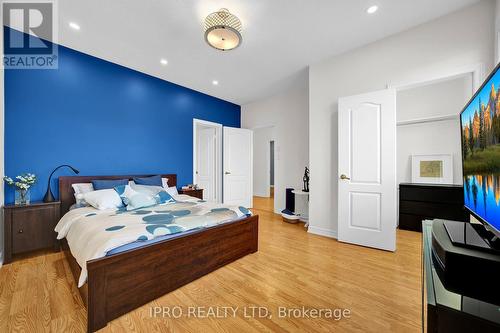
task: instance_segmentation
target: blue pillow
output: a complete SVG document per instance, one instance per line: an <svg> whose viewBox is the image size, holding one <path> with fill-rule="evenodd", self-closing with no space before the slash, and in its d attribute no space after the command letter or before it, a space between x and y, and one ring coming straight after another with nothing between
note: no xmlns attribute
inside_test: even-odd
<svg viewBox="0 0 500 333"><path fill-rule="evenodd" d="M139 178L141 177L134 177L133 180L135 184L140 185L158 186L162 186L162 179L161 175L157 175L155 176Z"/></svg>
<svg viewBox="0 0 500 333"><path fill-rule="evenodd" d="M123 185L127 185L128 183L128 179L123 179L119 180L92 180L92 182L94 190L112 189L117 186Z"/></svg>

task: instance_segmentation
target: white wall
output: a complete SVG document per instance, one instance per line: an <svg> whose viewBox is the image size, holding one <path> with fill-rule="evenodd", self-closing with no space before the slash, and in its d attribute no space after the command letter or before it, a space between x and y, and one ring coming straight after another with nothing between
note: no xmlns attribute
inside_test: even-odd
<svg viewBox="0 0 500 333"><path fill-rule="evenodd" d="M495 64L499 63L500 61L500 0L496 0L495 21Z"/></svg>
<svg viewBox="0 0 500 333"><path fill-rule="evenodd" d="M270 141L274 140L274 126L266 127L254 130L253 141L254 139L253 148L254 151L253 156L253 191L255 196L266 197L270 197Z"/></svg>
<svg viewBox="0 0 500 333"><path fill-rule="evenodd" d="M287 91L278 95L248 104L242 106L241 124L243 128L255 129L265 127L274 126L275 148L275 212L280 212L285 206L285 188L290 187L302 188L302 178L305 166L309 165L309 155L308 96L308 80L305 76L301 83ZM316 177L312 173L312 178Z"/></svg>
<svg viewBox="0 0 500 333"><path fill-rule="evenodd" d="M462 184L461 152L460 135L460 123L458 114L465 105L472 95L472 74L464 76L441 82L429 84L397 92L397 122L419 119L427 119L440 116L456 115L455 119L442 121L402 125L397 126L397 182L411 182L411 154L453 154L453 183Z"/></svg>
<svg viewBox="0 0 500 333"><path fill-rule="evenodd" d="M421 81L443 74L454 72L459 68L480 63L484 64L487 71L492 68L494 53L494 26L495 4L492 0L487 0L388 38L310 66L309 75L309 106L311 186L310 203L310 232L335 237L337 232L337 185L336 172L338 163L337 144L337 102L339 97L353 95L383 89L390 83Z"/></svg>

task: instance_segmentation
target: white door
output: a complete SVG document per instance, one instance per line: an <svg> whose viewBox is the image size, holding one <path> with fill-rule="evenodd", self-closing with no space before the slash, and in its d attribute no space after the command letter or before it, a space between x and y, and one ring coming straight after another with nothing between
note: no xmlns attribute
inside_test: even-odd
<svg viewBox="0 0 500 333"><path fill-rule="evenodd" d="M252 189L253 183L252 177L253 149L253 131L246 129L228 127L224 127L223 132L223 167L224 171L223 186L223 195L225 204L243 206L249 208L253 205Z"/></svg>
<svg viewBox="0 0 500 333"><path fill-rule="evenodd" d="M216 180L215 171L216 138L216 128L206 128L204 129L199 129L197 135L197 141L196 145L197 149L196 168L196 179L195 183L201 188L203 189L203 199L209 201L215 200L215 178Z"/></svg>
<svg viewBox="0 0 500 333"><path fill-rule="evenodd" d="M339 99L338 138L338 241L347 242L392 251L396 249L397 204L396 169L396 93L393 89L380 91Z"/></svg>

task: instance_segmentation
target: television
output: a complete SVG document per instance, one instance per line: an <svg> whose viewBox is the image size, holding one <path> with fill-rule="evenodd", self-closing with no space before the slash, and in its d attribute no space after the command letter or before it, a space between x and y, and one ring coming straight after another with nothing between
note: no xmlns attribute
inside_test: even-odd
<svg viewBox="0 0 500 333"><path fill-rule="evenodd" d="M491 232L498 237L500 233L500 64L493 71L463 109L460 114L463 181L464 207Z"/></svg>

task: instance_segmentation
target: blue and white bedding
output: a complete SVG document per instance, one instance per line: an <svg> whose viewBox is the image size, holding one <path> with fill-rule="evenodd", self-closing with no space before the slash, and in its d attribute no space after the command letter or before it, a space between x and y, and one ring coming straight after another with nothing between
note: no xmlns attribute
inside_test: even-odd
<svg viewBox="0 0 500 333"><path fill-rule="evenodd" d="M105 257L110 251L131 244L135 244L123 250L135 247L140 243L149 244L160 237L192 231L200 228L204 228L241 219L251 215L250 211L244 207L230 206L207 202L185 195L175 196L176 201L135 210L127 211L126 208L100 210L90 207L76 208L65 214L54 229L58 234L58 239L66 238L72 254L82 269L78 285L79 288L84 284L87 278L86 263L91 260Z"/></svg>

